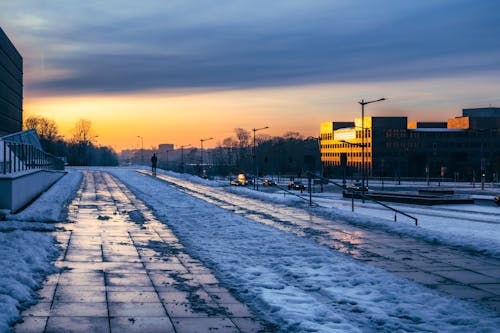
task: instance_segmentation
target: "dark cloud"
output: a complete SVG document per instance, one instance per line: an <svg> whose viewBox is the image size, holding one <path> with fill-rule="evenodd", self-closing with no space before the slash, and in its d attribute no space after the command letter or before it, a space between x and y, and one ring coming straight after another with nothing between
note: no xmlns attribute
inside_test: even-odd
<svg viewBox="0 0 500 333"><path fill-rule="evenodd" d="M402 79L457 75L481 72L497 72L500 68L500 2L494 1L422 1L412 3L388 1L304 2L299 1L273 2L197 2L145 2L144 6L133 8L117 8L121 2L106 2L102 5L59 2L66 9L57 11L49 7L34 8L30 12L44 20L43 24L21 25L17 34L30 34L34 44L46 49L44 66L69 72L64 78L40 79L26 84L31 89L37 89L73 92L116 92L168 88L199 88L218 89L306 84L310 83ZM6 11L21 10L30 5L22 2L18 5L9 5ZM9 29L16 30L15 16L10 16ZM25 61L30 67L30 55L25 55Z"/></svg>

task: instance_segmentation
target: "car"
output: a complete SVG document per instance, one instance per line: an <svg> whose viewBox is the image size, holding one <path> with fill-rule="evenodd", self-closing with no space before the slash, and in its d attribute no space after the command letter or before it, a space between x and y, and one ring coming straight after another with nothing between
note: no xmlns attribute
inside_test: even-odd
<svg viewBox="0 0 500 333"><path fill-rule="evenodd" d="M246 176L245 174L238 174L237 178L230 181L230 185L237 186L244 186L253 184L250 182L252 181L247 181Z"/></svg>
<svg viewBox="0 0 500 333"><path fill-rule="evenodd" d="M348 190L352 191L356 191L361 192L363 187L361 182L354 182L356 183L351 183L346 185L345 188ZM364 192L366 192L368 191L368 187L366 185L364 188Z"/></svg>
<svg viewBox="0 0 500 333"><path fill-rule="evenodd" d="M264 179L262 183L262 185L268 187L277 186L277 183L275 181L267 179Z"/></svg>
<svg viewBox="0 0 500 333"><path fill-rule="evenodd" d="M288 185L288 190L297 190L304 191L306 187L305 186L302 182L293 180L294 181L290 181Z"/></svg>
<svg viewBox="0 0 500 333"><path fill-rule="evenodd" d="M498 195L494 197L494 203L499 206L500 206L500 195Z"/></svg>
<svg viewBox="0 0 500 333"><path fill-rule="evenodd" d="M230 181L230 185L235 186L242 186L242 182L241 184L237 179L231 179Z"/></svg>

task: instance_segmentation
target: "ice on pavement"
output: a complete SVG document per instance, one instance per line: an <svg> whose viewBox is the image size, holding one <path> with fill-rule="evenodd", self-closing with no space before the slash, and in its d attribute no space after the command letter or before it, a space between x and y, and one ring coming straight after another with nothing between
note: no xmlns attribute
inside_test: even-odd
<svg viewBox="0 0 500 333"><path fill-rule="evenodd" d="M174 230L189 252L213 269L221 281L231 288L258 313L265 318L279 325L283 331L294 332L314 331L318 332L405 331L461 332L476 331L494 332L500 325L500 319L497 314L473 304L436 293L432 290L368 265L363 264L307 239L255 222L180 192L166 183L129 170L114 169L110 171L128 185L137 196L153 208L160 219Z"/></svg>

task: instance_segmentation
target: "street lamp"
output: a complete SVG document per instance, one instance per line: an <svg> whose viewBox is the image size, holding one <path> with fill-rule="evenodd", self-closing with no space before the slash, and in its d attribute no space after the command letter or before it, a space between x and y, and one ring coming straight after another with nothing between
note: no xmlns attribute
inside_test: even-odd
<svg viewBox="0 0 500 333"><path fill-rule="evenodd" d="M180 146L181 150L181 173L184 173L184 148L187 147L191 146L191 144L186 144L188 145L184 145Z"/></svg>
<svg viewBox="0 0 500 333"><path fill-rule="evenodd" d="M203 173L203 142L208 141L213 139L213 137L209 137L211 138L202 139L204 138L200 139L200 146L202 147L200 147L201 165L202 175Z"/></svg>
<svg viewBox="0 0 500 333"><path fill-rule="evenodd" d="M176 149L172 149L170 150L166 150L166 168L168 171L168 162L169 164L168 160L169 162L168 156L169 152L171 152L175 150Z"/></svg>
<svg viewBox="0 0 500 333"><path fill-rule="evenodd" d="M141 164L144 165L144 153L143 142L143 138L142 136L138 136L136 137L141 139Z"/></svg>
<svg viewBox="0 0 500 333"><path fill-rule="evenodd" d="M351 148L351 159L352 157L352 148L353 146L365 148L363 147L367 146L363 143L364 144L355 143L344 140L340 140L340 142L344 143L350 146ZM345 178L343 181L343 182L345 186ZM345 171L344 173L344 179L345 177Z"/></svg>
<svg viewBox="0 0 500 333"><path fill-rule="evenodd" d="M370 101L366 101L363 99L359 102L357 102L361 105L362 109L362 126L361 124L362 129L361 133L362 142L361 146L362 150L362 194L364 197L365 191L365 177L366 179L365 170L365 136L366 134L364 124L364 117L365 105L386 100L386 98L381 98L379 99Z"/></svg>
<svg viewBox="0 0 500 333"><path fill-rule="evenodd" d="M255 172L254 183L254 189L256 189L258 190L257 180L258 176L258 167L256 161L256 132L262 130L268 129L270 127L266 126L265 127L259 128L253 128L253 163Z"/></svg>

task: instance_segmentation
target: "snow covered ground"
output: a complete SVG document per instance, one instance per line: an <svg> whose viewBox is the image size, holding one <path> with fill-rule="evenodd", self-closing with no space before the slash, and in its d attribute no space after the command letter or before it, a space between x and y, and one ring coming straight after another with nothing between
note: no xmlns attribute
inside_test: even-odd
<svg viewBox="0 0 500 333"><path fill-rule="evenodd" d="M368 201L362 205L360 200L355 200L355 212L351 213L351 200L342 198L340 193L313 193L313 201L321 207L307 207L308 193L303 193L299 199L300 192L285 193L283 190L267 194L261 186L261 191L255 191L249 188L227 186L228 182L210 181L195 176L163 171L158 172L168 176L187 180L200 184L214 187L213 191L225 191L264 201L299 206L320 215L333 219L341 219L357 225L384 230L417 238L432 242L460 247L468 251L483 253L500 259L500 207L492 205L488 206L472 205L448 205L426 206L392 203L386 204L418 218L418 227L414 227L414 221L408 218L398 214L398 222L394 224L394 212ZM410 184L415 187L419 184ZM477 187L475 191L481 191Z"/></svg>
<svg viewBox="0 0 500 333"><path fill-rule="evenodd" d="M500 319L497 314L470 303L442 295L409 281L368 265L363 264L311 241L250 220L181 192L164 182L130 170L110 169L112 173L128 185L138 197L154 209L159 218L170 226L191 254L213 268L221 281L234 289L237 295L241 298L263 317L277 324L286 332L313 332L420 331L445 332L468 332L472 331L495 332L500 325Z"/></svg>
<svg viewBox="0 0 500 333"><path fill-rule="evenodd" d="M45 221L59 221L64 219L65 213L64 205L72 199L81 181L81 174L77 171L71 171L43 194L33 203L23 211L17 214L7 216L8 221L0 221L0 332L7 332L11 330L10 325L16 322L20 317L20 311L28 306L37 302L36 292L47 275L55 271L54 266L49 262L56 257L59 251L55 239L49 232L55 229L53 224L39 223Z"/></svg>

